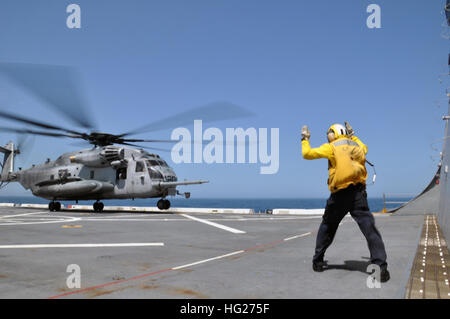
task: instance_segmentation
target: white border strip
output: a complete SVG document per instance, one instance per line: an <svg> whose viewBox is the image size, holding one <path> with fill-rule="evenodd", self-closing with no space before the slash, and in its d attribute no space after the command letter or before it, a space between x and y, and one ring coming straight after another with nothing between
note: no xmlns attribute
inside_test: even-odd
<svg viewBox="0 0 450 319"><path fill-rule="evenodd" d="M273 209L272 212L273 215L318 215L320 216L324 214L325 209Z"/></svg>

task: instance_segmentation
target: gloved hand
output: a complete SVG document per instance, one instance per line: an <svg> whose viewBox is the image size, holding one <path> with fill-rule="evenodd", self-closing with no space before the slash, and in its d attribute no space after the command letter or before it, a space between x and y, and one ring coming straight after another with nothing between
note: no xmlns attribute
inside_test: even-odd
<svg viewBox="0 0 450 319"><path fill-rule="evenodd" d="M305 125L304 125L301 130L302 141L303 140L309 140L310 136L311 135L309 130L307 126Z"/></svg>
<svg viewBox="0 0 450 319"><path fill-rule="evenodd" d="M353 137L354 133L354 130L353 129L347 121L345 121L345 126L348 133L348 137L350 138Z"/></svg>

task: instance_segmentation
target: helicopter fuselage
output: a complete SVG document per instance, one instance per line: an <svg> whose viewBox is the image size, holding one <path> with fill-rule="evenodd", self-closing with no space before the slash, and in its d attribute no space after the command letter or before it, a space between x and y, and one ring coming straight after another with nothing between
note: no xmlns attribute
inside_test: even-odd
<svg viewBox="0 0 450 319"><path fill-rule="evenodd" d="M177 177L175 173L159 155L149 153L145 151L132 148L110 145L66 153L54 161L48 160L44 163L24 170L19 170L13 174L14 180L20 183L25 189L30 190L36 196L51 200L88 200L167 197L169 195L176 195L176 186L183 183L177 183Z"/></svg>

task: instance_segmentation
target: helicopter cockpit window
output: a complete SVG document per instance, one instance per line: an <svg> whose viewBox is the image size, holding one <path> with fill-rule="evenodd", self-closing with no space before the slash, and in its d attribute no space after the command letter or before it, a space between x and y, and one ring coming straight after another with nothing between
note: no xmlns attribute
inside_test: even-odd
<svg viewBox="0 0 450 319"><path fill-rule="evenodd" d="M158 166L160 165L157 160L147 160L148 165L151 166Z"/></svg>
<svg viewBox="0 0 450 319"><path fill-rule="evenodd" d="M159 166L159 164L157 160L152 160L150 161L152 165L153 166Z"/></svg>
<svg viewBox="0 0 450 319"><path fill-rule="evenodd" d="M148 160L146 161L149 167L150 166L157 166L168 167L168 164L163 160L157 159L159 160L154 159L156 160Z"/></svg>
<svg viewBox="0 0 450 319"><path fill-rule="evenodd" d="M148 169L150 177L153 180L157 179L161 179L162 181L163 177L162 174L155 169L154 168L150 168Z"/></svg>
<svg viewBox="0 0 450 319"><path fill-rule="evenodd" d="M144 172L145 170L145 166L144 162L140 161L137 161L136 164L136 170L134 171L139 172Z"/></svg>
<svg viewBox="0 0 450 319"><path fill-rule="evenodd" d="M168 165L164 160L160 160L157 162L159 162L161 166L166 167L168 167Z"/></svg>

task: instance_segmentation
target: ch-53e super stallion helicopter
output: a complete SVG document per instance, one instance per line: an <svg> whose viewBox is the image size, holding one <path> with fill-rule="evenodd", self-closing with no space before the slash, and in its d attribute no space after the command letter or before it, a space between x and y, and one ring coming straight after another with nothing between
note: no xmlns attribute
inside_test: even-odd
<svg viewBox="0 0 450 319"><path fill-rule="evenodd" d="M209 182L204 180L179 181L173 169L158 155L147 152L144 148L158 150L162 149L138 145L133 143L173 143L173 140L133 139L128 136L172 127L190 123L195 119L211 121L244 117L251 114L230 103L223 102L213 103L200 107L160 120L123 134L101 133L93 130L93 126L86 114L73 69L67 67L29 64L0 64L0 72L48 105L55 108L68 118L92 132L85 133L29 118L0 109L0 118L28 125L35 128L0 127L0 131L21 134L80 139L92 144L92 148L66 153L53 161L49 160L42 164L26 169L14 170L15 155L20 154L20 149L12 141L4 147L0 147L0 152L4 154L4 159L1 165L0 188L11 182L19 182L25 189L30 190L36 196L50 200L49 211L59 211L61 207L60 200L76 201L83 200L95 200L93 207L94 211L101 212L105 205L99 200L110 199L161 198L156 205L162 210L171 208L166 196L183 195L188 199L191 193L181 193L175 188L181 185L200 184Z"/></svg>

